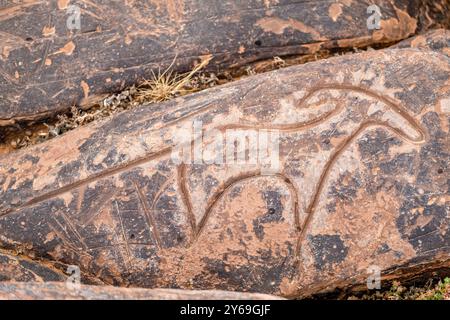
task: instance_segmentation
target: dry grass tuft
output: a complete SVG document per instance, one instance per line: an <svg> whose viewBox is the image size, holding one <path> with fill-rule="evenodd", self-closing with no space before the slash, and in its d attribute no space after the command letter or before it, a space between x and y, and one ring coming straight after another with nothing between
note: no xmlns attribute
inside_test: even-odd
<svg viewBox="0 0 450 320"><path fill-rule="evenodd" d="M329 52L323 52L319 54L294 56L281 58L277 56L263 61L259 61L229 70L223 70L216 74L212 72L203 72L202 70L211 60L211 56L203 60L189 72L184 74L175 74L172 69L177 58L176 56L168 68L163 73L160 69L157 74L153 73L151 78L146 80L138 86L133 86L119 93L110 96L87 109L82 110L75 106L68 113L57 116L44 122L18 124L5 128L0 128L0 154L6 153L40 143L96 120L104 119L121 112L132 109L144 103L155 103L165 101L177 97L234 81L247 76L266 72L290 66L328 58L333 54Z"/></svg>
<svg viewBox="0 0 450 320"><path fill-rule="evenodd" d="M19 149L40 143L61 135L78 127L100 119L104 119L121 112L132 109L144 103L155 103L169 100L175 97L198 91L217 85L221 82L214 73L204 73L200 72L210 61L212 57L205 58L189 72L184 74L176 74L171 70L176 60L176 56L170 66L162 73L159 70L158 75L153 74L151 80L146 80L138 87L133 86L119 93L111 95L102 101L86 110L73 106L68 113L59 115L54 118L42 123L32 124L26 127L18 126L4 129L4 132L0 132L0 140L6 141L0 144L0 154L7 153L15 149Z"/></svg>
<svg viewBox="0 0 450 320"><path fill-rule="evenodd" d="M209 57L200 63L192 70L188 73L184 74L174 74L171 69L175 61L175 59L172 63L163 73L159 70L157 76L153 71L151 80L145 80L137 89L137 98L139 101L152 102L160 102L168 100L180 95L184 95L196 91L193 88L189 89L187 87L194 75L206 66L210 61L212 57Z"/></svg>

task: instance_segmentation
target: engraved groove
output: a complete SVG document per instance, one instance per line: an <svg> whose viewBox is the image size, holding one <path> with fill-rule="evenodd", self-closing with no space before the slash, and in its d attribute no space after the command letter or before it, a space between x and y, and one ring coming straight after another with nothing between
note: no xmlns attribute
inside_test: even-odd
<svg viewBox="0 0 450 320"><path fill-rule="evenodd" d="M160 151L152 153L148 155L131 161L102 171L89 177L67 185L58 189L51 191L40 196L34 198L23 205L16 208L12 208L1 213L0 217L13 213L18 210L24 209L39 203L45 201L63 194L76 188L87 185L100 179L115 175L124 172L126 172L133 168L137 167L160 157L169 154L173 148L165 148Z"/></svg>
<svg viewBox="0 0 450 320"><path fill-rule="evenodd" d="M189 191L187 187L186 178L187 180L186 173L186 164L182 164L177 167L177 179L180 192L182 200L186 208L188 221L191 228L192 236L192 243L196 237L197 231L197 224Z"/></svg>
<svg viewBox="0 0 450 320"><path fill-rule="evenodd" d="M151 209L148 208L147 202L143 193L141 189L140 189L135 181L133 181L139 200L143 209L145 218L149 228L150 235L153 235L154 238L158 249L161 249L161 240L157 226Z"/></svg>
<svg viewBox="0 0 450 320"><path fill-rule="evenodd" d="M285 183L286 183L290 191L293 202L294 219L296 226L297 230L300 230L300 226L298 206L298 193L296 188L292 181L288 177L283 174L271 174L273 175L262 174L259 170L254 172L232 178L223 184L219 190L212 196L208 202L205 212L200 222L196 228L196 232L194 238L194 243L197 240L203 231L214 209L217 204L229 190L237 184L240 183L257 178L264 177L275 177L281 179Z"/></svg>
<svg viewBox="0 0 450 320"><path fill-rule="evenodd" d="M331 171L338 159L346 150L349 145L362 133L369 127L374 126L383 126L394 131L399 135L399 131L389 125L374 121L369 121L364 123L348 138L344 142L340 144L327 163L323 171L322 172L317 185L316 190L313 195L312 199L306 211L307 216L301 230L300 236L298 240L297 247L298 248L297 255L299 255L301 250L301 246L305 239L307 230L308 230L315 212L320 196L322 192L327 179ZM422 141L414 141L416 144Z"/></svg>
<svg viewBox="0 0 450 320"><path fill-rule="evenodd" d="M117 215L120 223L120 227L121 231L124 241L124 245L127 256L127 260L124 259L125 264L124 264L127 270L128 273L129 271L129 263L130 265L132 259L131 254L131 252L128 243L128 238L127 238L122 219L119 207L117 201L113 201L114 205L115 203ZM116 246L116 248L119 248L121 246Z"/></svg>
<svg viewBox="0 0 450 320"><path fill-rule="evenodd" d="M341 90L345 92L359 92L384 103L392 110L408 122L419 134L419 138L412 138L402 130L393 127L386 122L371 120L365 122L348 138L338 146L323 170L306 211L307 215L303 225L300 225L300 219L298 210L298 193L293 183L285 176L281 174L272 175L282 179L286 182L294 198L294 213L296 228L301 231L298 240L296 254L300 254L302 244L312 220L321 194L328 177L338 159L352 142L367 128L373 126L381 126L391 130L402 139L410 143L419 144L426 140L426 133L413 117L400 105L391 99L371 90L358 86L342 84L322 84L311 89L301 100L297 108L305 107L310 98L319 91L328 90ZM222 186L208 201L204 215L198 225L195 217L192 202L187 184L186 165L182 164L177 167L177 181L181 198L186 208L188 221L193 234L191 245L196 241L203 231L208 220L218 201L223 197L225 193L237 183L262 176L260 171L249 173L233 178L226 182ZM26 208L60 195L76 188L84 186L99 179L115 175L167 155L171 152L173 148L169 147L148 155L108 169L84 179L34 198L23 205L5 212L1 216ZM338 100L336 108L316 118L294 124L278 125L259 125L243 123L220 126L221 130L241 128L264 129L274 129L288 131L297 131L320 124L341 111L345 106L342 100ZM149 208L141 191L134 182L138 196L149 224L153 229L153 234L160 249L161 243L152 212L157 199L162 195L163 190L160 190L151 208ZM184 119L208 110L212 106L208 106L182 118ZM118 212L124 238L127 242L121 218ZM126 246L128 256L131 260L128 246ZM177 120L170 124L175 124ZM337 100L334 98L329 100Z"/></svg>

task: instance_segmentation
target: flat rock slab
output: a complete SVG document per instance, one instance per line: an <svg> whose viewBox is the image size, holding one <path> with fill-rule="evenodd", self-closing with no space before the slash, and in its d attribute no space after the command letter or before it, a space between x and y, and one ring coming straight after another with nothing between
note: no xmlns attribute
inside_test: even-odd
<svg viewBox="0 0 450 320"><path fill-rule="evenodd" d="M69 284L53 282L54 283L24 283L0 282L0 300L105 300L281 300L282 298L269 295L233 292L221 291L217 290L209 291L182 290L170 289L135 289L119 288L108 286L91 286L81 285L77 286Z"/></svg>
<svg viewBox="0 0 450 320"><path fill-rule="evenodd" d="M35 282L54 281L59 282L64 281L68 278L64 273L53 266L47 265L34 261L27 257L20 257L4 253L0 253L0 281L3 282L7 281L22 282Z"/></svg>
<svg viewBox="0 0 450 320"><path fill-rule="evenodd" d="M1 2L0 19L0 125L7 125L19 120L30 120L42 118L66 110L73 105L84 107L90 106L106 95L119 91L152 75L152 71L167 68L177 56L175 71L191 69L194 63L208 55L213 55L214 59L210 64L212 69L237 66L260 59L293 54L312 54L322 49L361 47L376 44L393 42L407 38L417 31L423 7L422 0L377 0L382 15L381 30L368 30L367 2L343 0L337 1L249 0L235 1L225 0L115 1L103 0L81 1L28 1L24 3L7 0ZM72 8L78 8L80 13L80 29L73 29L77 11Z"/></svg>
<svg viewBox="0 0 450 320"><path fill-rule="evenodd" d="M448 191L450 84L450 59L442 53L412 49L394 49L343 56L263 74L160 104L142 106L106 121L91 124L39 145L0 157L0 246L6 250L22 247L24 255L79 266L83 273L111 284L122 286L161 287L261 292L291 297L297 297L366 282L369 267L375 265L394 278L412 270L450 265L450 229ZM255 144L260 145L255 157Z"/></svg>
<svg viewBox="0 0 450 320"><path fill-rule="evenodd" d="M45 261L32 256L25 256L20 254L20 245L11 252L0 252L0 282L22 282L33 283L56 282L65 282L74 271L75 273L76 266L71 266L63 264L57 261ZM80 274L80 281L85 284L92 285L106 285L101 280L95 277L91 277L87 274Z"/></svg>
<svg viewBox="0 0 450 320"><path fill-rule="evenodd" d="M425 33L400 42L396 45L390 48L398 49L399 48L414 48L422 50L431 50L440 52L450 57L450 30L444 29L437 29Z"/></svg>

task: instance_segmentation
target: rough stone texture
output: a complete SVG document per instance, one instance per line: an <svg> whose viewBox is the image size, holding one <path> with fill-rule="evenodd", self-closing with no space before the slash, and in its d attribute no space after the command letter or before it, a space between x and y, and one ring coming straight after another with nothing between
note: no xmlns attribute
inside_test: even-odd
<svg viewBox="0 0 450 320"><path fill-rule="evenodd" d="M25 257L25 258L3 253L0 253L0 282L6 281L29 282L60 281L64 281L68 276L51 266L42 264Z"/></svg>
<svg viewBox="0 0 450 320"><path fill-rule="evenodd" d="M366 282L368 266L377 265L394 279L405 272L434 268L450 268L449 187L448 183L450 88L450 59L441 53L407 48L348 55L268 73L152 106L145 105L105 121L82 127L38 146L0 157L0 246L7 250L22 246L23 254L80 266L83 273L113 285L249 291L296 297ZM226 136L233 130L256 130L262 136L279 134L279 170L271 170L260 163L213 165L204 163L176 165L170 156L182 136L190 144L192 138L185 130L191 128L194 121L201 121L206 132L203 145L210 146L213 128Z"/></svg>
<svg viewBox="0 0 450 320"><path fill-rule="evenodd" d="M106 94L121 90L125 87L134 84L144 77L151 77L151 71L159 68L166 69L177 55L177 64L173 70L181 71L191 68L194 62L213 54L214 58L210 65L212 69L237 66L260 59L293 54L312 54L322 49L359 47L402 40L414 34L418 29L422 16L433 19L435 15L427 15L422 0L377 0L383 18L380 30L368 30L366 23L369 16L366 9L373 2L348 0L332 1L255 0L232 1L228 0L150 0L120 1L100 0L84 1L80 0L34 1L19 2L10 0L3 0L0 9L0 125L8 125L18 120L43 118L57 111L67 110L71 105L89 106ZM81 9L81 30L74 32L68 30L67 21L70 16L68 9L70 5L78 5Z"/></svg>
<svg viewBox="0 0 450 320"><path fill-rule="evenodd" d="M421 0L421 12L419 22L420 29L423 30L441 28L450 28L450 0Z"/></svg>
<svg viewBox="0 0 450 320"><path fill-rule="evenodd" d="M414 48L422 50L429 50L438 51L450 57L450 30L442 29L433 30L421 35L419 35L403 41L392 47L396 49L401 48Z"/></svg>
<svg viewBox="0 0 450 320"><path fill-rule="evenodd" d="M180 290L172 289L139 289L135 288L131 289L106 286L90 286L82 285L78 287L69 287L64 283L22 283L0 282L0 300L52 300L56 299L61 300L279 300L283 298L268 295L221 291L217 290L209 291Z"/></svg>
<svg viewBox="0 0 450 320"><path fill-rule="evenodd" d="M41 259L37 259L32 255L26 256L18 254L21 250L19 245L11 253L5 252L4 253L0 252L0 282L6 282L10 281L15 282L57 282L66 281L71 273L69 266L57 261L45 261ZM91 277L87 274L80 274L80 279L82 283L92 285L105 285L99 278Z"/></svg>

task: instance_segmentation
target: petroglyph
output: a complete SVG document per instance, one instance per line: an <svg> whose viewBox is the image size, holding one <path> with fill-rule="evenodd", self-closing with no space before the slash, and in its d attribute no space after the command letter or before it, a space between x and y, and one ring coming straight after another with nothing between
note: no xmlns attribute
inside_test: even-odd
<svg viewBox="0 0 450 320"><path fill-rule="evenodd" d="M446 7L445 0L424 5L422 0L381 0L376 2L383 14L382 29L372 32L366 28L367 4L363 2L335 1L286 1L282 3L262 1L201 0L128 2L99 0L83 1L48 1L28 1L22 4L6 0L0 11L0 102L0 126L11 125L18 121L40 119L68 109L75 104L84 109L109 94L120 91L152 75L152 71L165 70L177 55L176 72L183 72L192 67L200 57L206 54L212 54L211 69L241 66L247 63L278 56L297 55L312 55L328 49L348 49L390 43L408 38L416 33L420 25L429 26L447 18L435 14L435 8ZM73 8L77 9L80 15L75 24Z"/></svg>
<svg viewBox="0 0 450 320"><path fill-rule="evenodd" d="M445 139L448 132L436 107L449 96L449 62L443 55L415 50L387 50L379 52L348 56L260 75L203 93L161 104L150 110L147 106L117 116L109 122L79 128L77 134L85 138L72 141L73 133L0 159L0 227L2 248L18 243L27 244L25 253L71 264L79 265L84 272L106 283L126 286L241 289L291 296L299 296L342 285L342 281L362 282L368 266L375 263L385 270L395 267L419 266L431 260L448 261L449 239L448 222L445 213L445 178L442 174L448 154ZM171 155L179 126L201 120L204 131L251 130L275 130L279 132L279 172L266 173L260 164L173 163ZM67 143L71 146L66 153L51 153L56 147ZM402 77L402 67L413 63L415 70L408 70L409 78ZM318 69L325 70L322 79L315 78Z"/></svg>

